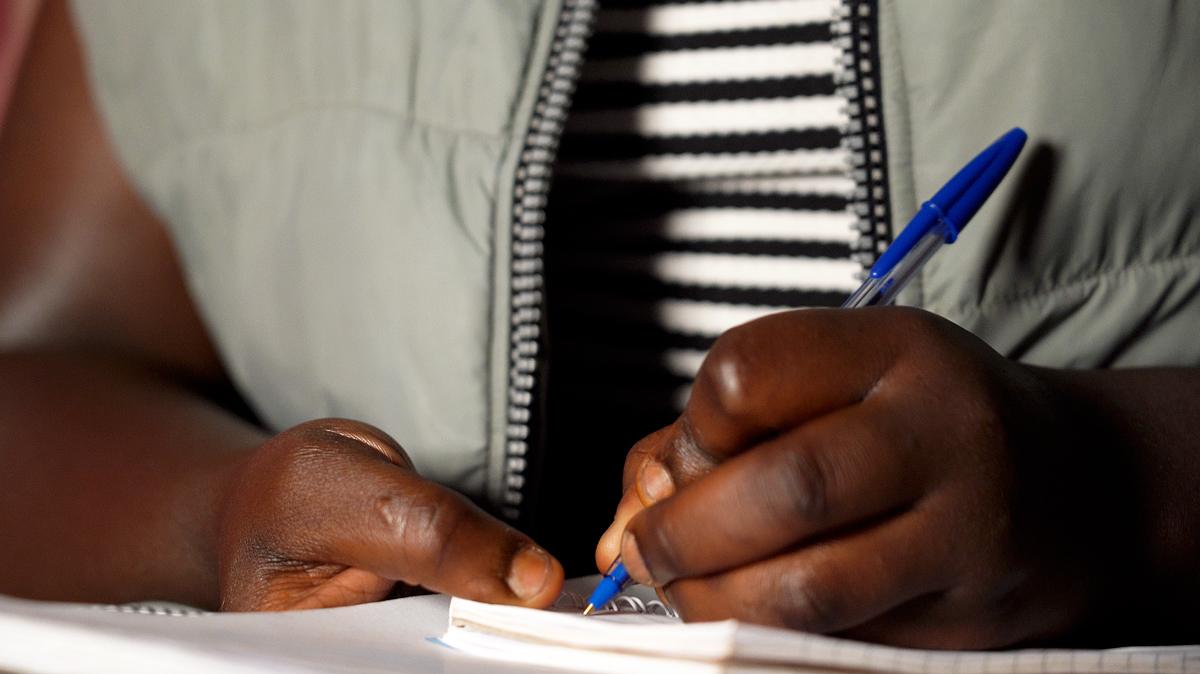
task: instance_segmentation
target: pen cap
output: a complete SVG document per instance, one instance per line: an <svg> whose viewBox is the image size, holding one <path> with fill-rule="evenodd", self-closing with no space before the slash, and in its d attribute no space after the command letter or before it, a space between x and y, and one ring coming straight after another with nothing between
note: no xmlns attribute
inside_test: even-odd
<svg viewBox="0 0 1200 674"><path fill-rule="evenodd" d="M943 218L950 226L955 235L963 229L1008 173L1022 150L1027 138L1026 132L1019 128L1014 128L1002 136L971 163L979 166L968 165L974 175L969 177L963 176L959 194L954 198L942 201L936 194L933 200L944 212ZM965 169L942 190L946 191L959 179Z"/></svg>
<svg viewBox="0 0 1200 674"><path fill-rule="evenodd" d="M943 227L946 243L952 243L1009 171L1023 147L1027 138L1025 130L1014 128L989 145L951 178L929 201L925 202L895 240L879 258L869 274L874 278L881 278L891 271L925 235L937 227Z"/></svg>

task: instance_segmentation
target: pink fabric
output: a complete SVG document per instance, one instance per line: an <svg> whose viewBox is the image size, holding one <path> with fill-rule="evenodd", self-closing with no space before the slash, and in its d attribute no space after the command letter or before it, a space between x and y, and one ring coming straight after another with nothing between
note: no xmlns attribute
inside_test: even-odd
<svg viewBox="0 0 1200 674"><path fill-rule="evenodd" d="M0 129L2 127L21 58L26 46L32 23L39 0L0 0Z"/></svg>

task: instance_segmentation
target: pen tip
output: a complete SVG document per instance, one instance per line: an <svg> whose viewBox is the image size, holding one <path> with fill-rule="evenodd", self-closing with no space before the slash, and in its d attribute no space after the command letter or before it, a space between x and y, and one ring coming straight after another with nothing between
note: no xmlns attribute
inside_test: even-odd
<svg viewBox="0 0 1200 674"><path fill-rule="evenodd" d="M589 602L583 611L584 616L590 615L594 610L594 605Z"/></svg>

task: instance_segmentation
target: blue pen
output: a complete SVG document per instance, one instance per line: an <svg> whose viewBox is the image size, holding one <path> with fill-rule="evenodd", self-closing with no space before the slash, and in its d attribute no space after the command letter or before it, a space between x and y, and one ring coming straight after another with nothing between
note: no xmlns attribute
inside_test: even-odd
<svg viewBox="0 0 1200 674"><path fill-rule="evenodd" d="M587 604L582 615L589 615L596 609L609 602L633 582L619 557L611 563L597 587L590 596Z"/></svg>
<svg viewBox="0 0 1200 674"><path fill-rule="evenodd" d="M842 309L889 304L922 266L943 244L953 243L964 228L1012 167L1026 142L1027 135L1021 128L1013 128L980 153L950 179L948 183L924 204L872 267L864 283L842 304ZM606 571L599 585L589 598L583 615L589 614L610 601L630 584L631 580L619 556Z"/></svg>
<svg viewBox="0 0 1200 674"><path fill-rule="evenodd" d="M865 282L842 304L843 309L889 304L930 257L945 243L952 243L1005 176L1023 148L1027 135L1021 128L1014 128L1002 136L973 159L928 201L924 203L893 243L889 246L872 267Z"/></svg>

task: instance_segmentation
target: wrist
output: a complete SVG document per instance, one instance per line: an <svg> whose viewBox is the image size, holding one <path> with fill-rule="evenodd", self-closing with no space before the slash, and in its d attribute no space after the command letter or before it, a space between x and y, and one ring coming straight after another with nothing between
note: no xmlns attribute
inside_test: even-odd
<svg viewBox="0 0 1200 674"><path fill-rule="evenodd" d="M185 475L175 491L174 507L179 523L188 531L184 539L189 547L182 556L192 567L186 571L192 580L183 586L184 602L210 609L218 608L220 600L219 582L220 538L231 497L236 488L241 473L257 448L256 446L218 452L204 458Z"/></svg>
<svg viewBox="0 0 1200 674"><path fill-rule="evenodd" d="M1039 376L1054 390L1064 421L1070 429L1076 463L1092 474L1104 474L1105 489L1097 494L1098 506L1092 514L1106 535L1095 552L1099 560L1112 561L1121 572L1110 589L1112 594L1102 599L1109 607L1108 629L1119 631L1124 640L1144 634L1160 639L1185 623L1182 610L1200 598L1197 569L1200 565L1200 500L1194 497L1200 482L1200 454L1194 450L1200 417L1200 381L1195 370L1177 369L1109 370L1056 370L1037 368Z"/></svg>

